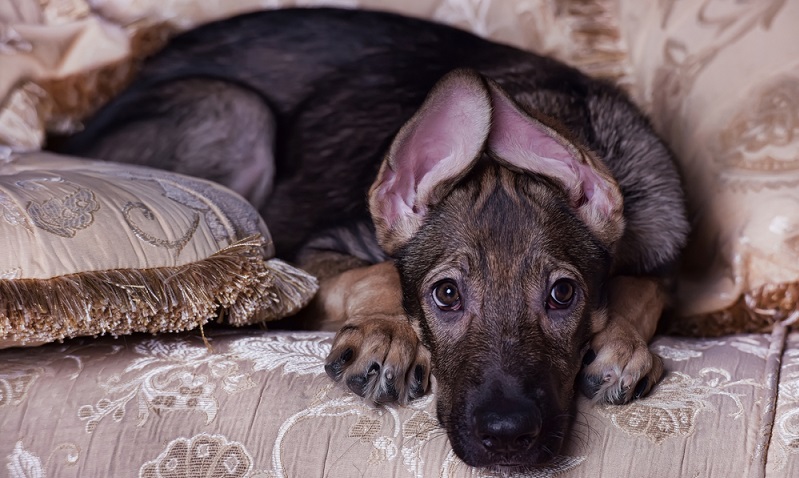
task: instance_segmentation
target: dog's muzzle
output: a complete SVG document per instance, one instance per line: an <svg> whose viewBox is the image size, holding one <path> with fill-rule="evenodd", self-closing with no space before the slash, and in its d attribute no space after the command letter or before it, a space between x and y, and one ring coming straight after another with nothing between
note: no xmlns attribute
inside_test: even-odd
<svg viewBox="0 0 799 478"><path fill-rule="evenodd" d="M473 429L472 434L478 446L482 446L487 453L494 455L512 455L516 453L528 451L537 441L541 431L542 425L541 413L537 405L528 399L511 399L503 397L488 401L478 406L475 410L472 422Z"/></svg>
<svg viewBox="0 0 799 478"><path fill-rule="evenodd" d="M554 400L555 394L554 387L543 386L550 381L539 378L525 383L516 378L494 373L492 378L473 388L455 386L450 403L439 403L439 417L445 425L455 452L463 461L472 466L489 466L524 468L539 465L551 461L561 448L568 424L569 413Z"/></svg>

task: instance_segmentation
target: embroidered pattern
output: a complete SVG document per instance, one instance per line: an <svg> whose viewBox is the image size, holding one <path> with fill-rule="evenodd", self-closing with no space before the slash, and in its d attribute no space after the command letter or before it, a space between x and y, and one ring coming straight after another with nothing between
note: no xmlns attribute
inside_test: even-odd
<svg viewBox="0 0 799 478"><path fill-rule="evenodd" d="M40 203L32 201L28 204L26 210L34 225L53 234L68 238L74 237L78 231L89 227L94 222L94 213L101 208L92 190L79 187L77 191L62 198L53 198Z"/></svg>
<svg viewBox="0 0 799 478"><path fill-rule="evenodd" d="M139 478L168 478L176 477L209 478L244 478L250 476L253 466L253 458L241 443L230 441L225 436L202 433L190 438L179 438L170 442L165 450L155 459L144 464L139 471Z"/></svg>
<svg viewBox="0 0 799 478"><path fill-rule="evenodd" d="M696 378L681 372L671 372L660 382L654 392L648 397L623 406L601 405L596 408L603 414L610 418L614 425L631 435L642 436L657 444L674 437L692 435L698 413L706 409L714 409L708 398L715 396L727 397L735 403L737 409L728 416L735 418L741 417L746 410L741 399L745 394L731 391L736 388L743 387L763 388L763 384L754 379L733 380L729 372L719 368L703 368Z"/></svg>
<svg viewBox="0 0 799 478"><path fill-rule="evenodd" d="M783 474L790 461L799 458L799 336L795 333L787 345L781 371L777 410L771 443L768 450L767 473L776 475Z"/></svg>
<svg viewBox="0 0 799 478"><path fill-rule="evenodd" d="M442 467L441 477L448 478L552 478L577 467L585 461L585 457L556 457L549 463L534 470L522 472L509 472L493 471L469 467L459 460L452 450L450 451Z"/></svg>
<svg viewBox="0 0 799 478"><path fill-rule="evenodd" d="M170 249L175 249L177 254L190 242L199 225L200 219L199 215L194 212L189 226L182 236L172 241L156 237L148 233L138 225L135 217L132 211L139 211L145 220L156 221L155 213L148 206L141 202L127 202L123 208L122 212L126 222L130 228L139 239L152 245L158 247L162 247Z"/></svg>
<svg viewBox="0 0 799 478"><path fill-rule="evenodd" d="M39 457L24 449L22 441L18 441L12 453L8 458L7 469L8 469L10 478L44 478L44 472L41 460Z"/></svg>
<svg viewBox="0 0 799 478"><path fill-rule="evenodd" d="M8 459L6 466L9 472L9 478L46 478L47 465L56 453L60 451L66 451L66 455L64 460L67 465L75 465L78 461L80 457L80 448L76 445L72 443L63 443L57 446L50 455L44 465L39 457L30 451L25 449L22 441L18 441L14 449Z"/></svg>
<svg viewBox="0 0 799 478"><path fill-rule="evenodd" d="M206 414L206 423L212 423L218 412L218 403L215 397L217 386L230 395L255 387L250 373L241 373L239 363L243 361L252 362L252 371L269 370L284 366L283 373L310 374L323 374L323 361L330 347L327 336L310 334L275 334L243 337L231 342L226 353L212 353L203 345L182 337L143 340L132 349L139 357L129 364L121 374L116 374L101 382L100 386L107 394L93 405L83 405L78 412L79 419L86 420L86 432L91 433L103 419L110 416L116 423L124 420L127 405L135 399L137 404L139 427L147 422L151 412L196 411Z"/></svg>
<svg viewBox="0 0 799 478"><path fill-rule="evenodd" d="M175 177L171 180L160 178L153 178L161 187L164 191L164 196L176 202L203 214L204 219L216 241L220 243L231 243L236 235L229 221L224 214L209 198L219 200L223 198L212 195L209 187L200 181L187 178Z"/></svg>
<svg viewBox="0 0 799 478"><path fill-rule="evenodd" d="M62 346L52 348L42 353L32 354L22 353L16 356L4 357L0 362L0 408L17 406L23 403L27 399L29 391L41 376L51 376L55 374L54 364L58 364L61 369L60 375L64 381L75 381L83 369L83 359L77 355L67 353L68 347ZM75 370L69 374L63 374L67 364L74 364Z"/></svg>
<svg viewBox="0 0 799 478"><path fill-rule="evenodd" d="M284 375L290 373L302 375L324 375L324 362L331 346L326 340L322 341L318 337L311 334L303 334L295 338L285 334L273 334L240 339L232 343L229 352L239 360L248 360L253 362L253 371L272 370L282 367Z"/></svg>
<svg viewBox="0 0 799 478"><path fill-rule="evenodd" d="M714 156L724 172L721 184L739 191L759 191L765 189L778 189L791 187L798 183L799 163L793 152L799 139L799 78L782 77L755 93L750 101L740 106L738 113L732 118L728 126L720 132L716 147L718 153Z"/></svg>
<svg viewBox="0 0 799 478"><path fill-rule="evenodd" d="M6 193L0 190L0 217L7 223L13 226L20 226L32 231L32 226L26 215L13 199Z"/></svg>
<svg viewBox="0 0 799 478"><path fill-rule="evenodd" d="M92 405L83 405L78 412L79 419L86 421L86 433L92 433L101 420L109 416L117 423L125 417L127 404L136 398L138 415L137 426L142 426L148 419L151 412L161 413L177 411L196 411L206 414L206 423L213 422L218 410L218 404L214 394L218 384L228 393L236 393L254 386L248 375L239 373L238 365L225 355L210 354L204 345L191 345L187 339L169 341L150 339L137 344L133 350L142 357L135 360L120 374L115 374L100 384L110 398L104 398ZM201 369L207 369L207 373L200 373Z"/></svg>
<svg viewBox="0 0 799 478"><path fill-rule="evenodd" d="M43 372L42 368L23 368L25 369L11 370L0 373L0 409L7 407L11 407L16 406L23 402L27 395L28 390Z"/></svg>

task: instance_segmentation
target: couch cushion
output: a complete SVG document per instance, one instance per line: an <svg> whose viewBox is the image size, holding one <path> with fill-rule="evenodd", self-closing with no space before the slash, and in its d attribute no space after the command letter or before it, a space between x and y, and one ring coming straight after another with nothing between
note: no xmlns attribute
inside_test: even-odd
<svg viewBox="0 0 799 478"><path fill-rule="evenodd" d="M317 286L314 279L274 258L267 228L254 208L233 192L213 183L153 169L38 153L15 155L10 162L0 162L0 251L0 335L0 347L44 342L82 335L186 330L223 315L227 321L238 325L285 317L309 301Z"/></svg>
<svg viewBox="0 0 799 478"><path fill-rule="evenodd" d="M791 334L788 338L781 367L779 389L775 419L768 450L767 472L771 476L799 476L799 332Z"/></svg>
<svg viewBox="0 0 799 478"><path fill-rule="evenodd" d="M494 477L494 473L469 468L456 458L435 417L434 396L428 395L406 407L375 407L331 382L322 368L333 335L325 333L293 333L227 329L208 331L209 350L198 333L153 337L138 335L121 339L77 340L30 349L0 351L0 459L12 470L39 468L43 476L78 477L255 476ZM756 476L763 470L770 423L766 418L776 396L776 384L769 381L777 369L779 348L768 335L740 335L717 340L657 339L652 346L664 357L668 374L650 396L626 406L596 406L581 398L571 443L552 465L516 478L539 476L678 476Z"/></svg>

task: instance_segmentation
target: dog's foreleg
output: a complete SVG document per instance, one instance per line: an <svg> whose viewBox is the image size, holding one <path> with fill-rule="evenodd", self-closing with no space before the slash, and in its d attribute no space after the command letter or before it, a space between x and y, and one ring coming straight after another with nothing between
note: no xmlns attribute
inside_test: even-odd
<svg viewBox="0 0 799 478"><path fill-rule="evenodd" d="M610 285L607 315L604 321L599 317L595 322L595 333L586 356L586 364L580 376L580 387L584 394L596 400L616 404L625 403L632 399L645 395L661 377L663 373L662 359L649 350L648 343L654 335L666 301L667 295L659 279L645 277L620 276L613 279Z"/></svg>
<svg viewBox="0 0 799 478"><path fill-rule="evenodd" d="M417 334L404 313L399 275L393 263L389 262L343 270L357 263L357 259L331 254L326 257L317 256L303 267L320 276L320 289L305 314L306 320L313 321L305 326L323 330L338 330L332 349L326 361L325 370L334 381L345 383L354 393L378 403L399 402L403 404L425 394L428 387L431 364L430 353L422 344Z"/></svg>

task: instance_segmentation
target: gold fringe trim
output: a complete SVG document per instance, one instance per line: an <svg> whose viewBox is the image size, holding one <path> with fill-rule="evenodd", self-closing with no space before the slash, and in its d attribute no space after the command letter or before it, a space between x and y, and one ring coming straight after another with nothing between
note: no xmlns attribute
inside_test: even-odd
<svg viewBox="0 0 799 478"><path fill-rule="evenodd" d="M38 81L38 85L47 93L46 98L38 108L39 116L45 119L46 129L50 132L65 134L73 133L82 129L81 120L90 116L111 99L123 91L133 80L145 59L162 49L171 37L177 33L177 29L166 23L143 25L134 25L127 27L131 32L130 46L131 50L130 55L121 60L98 66L89 70L63 77Z"/></svg>
<svg viewBox="0 0 799 478"><path fill-rule="evenodd" d="M662 328L663 333L674 335L698 337L716 337L733 334L754 333L771 333L776 324L782 323L787 319L794 316L799 308L799 282L777 284L767 284L742 295L735 303L726 309L706 314L683 317L669 317L665 319Z"/></svg>
<svg viewBox="0 0 799 478"><path fill-rule="evenodd" d="M0 280L0 347L57 341L76 336L111 334L115 336L139 332L172 332L192 329L218 316L230 324L238 326L277 319L291 315L307 304L316 292L318 284L314 277L277 259L263 260L263 237L256 235L237 242L204 259L184 266L143 269L126 269L84 272L45 279L18 279Z"/></svg>
<svg viewBox="0 0 799 478"><path fill-rule="evenodd" d="M629 60L627 44L622 35L619 0L564 0L558 7L565 16L565 22L570 30L571 45L568 62L590 75L611 80L623 87L627 88L633 83L632 74L632 67Z"/></svg>

